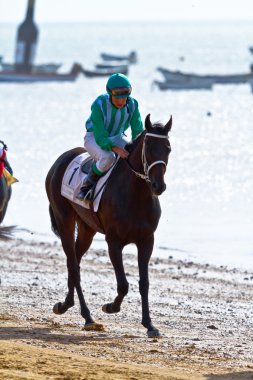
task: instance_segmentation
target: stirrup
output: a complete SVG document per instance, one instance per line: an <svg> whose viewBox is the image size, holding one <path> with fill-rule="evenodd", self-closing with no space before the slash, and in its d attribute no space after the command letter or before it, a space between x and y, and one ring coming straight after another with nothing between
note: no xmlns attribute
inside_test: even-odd
<svg viewBox="0 0 253 380"><path fill-rule="evenodd" d="M87 193L85 195L83 199L83 202L89 203L92 202L92 198L93 188L89 189Z"/></svg>
<svg viewBox="0 0 253 380"><path fill-rule="evenodd" d="M81 188L79 193L76 196L77 199L81 201L91 201L92 192L92 188L83 190L81 189L83 188ZM87 190L87 192L85 191Z"/></svg>

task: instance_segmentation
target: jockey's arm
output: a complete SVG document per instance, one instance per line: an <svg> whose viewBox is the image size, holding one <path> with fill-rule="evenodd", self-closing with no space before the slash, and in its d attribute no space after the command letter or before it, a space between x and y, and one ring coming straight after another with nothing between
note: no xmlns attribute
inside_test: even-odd
<svg viewBox="0 0 253 380"><path fill-rule="evenodd" d="M122 148L117 146L113 146L111 150L117 154L122 158L127 158L129 154L129 152Z"/></svg>
<svg viewBox="0 0 253 380"><path fill-rule="evenodd" d="M143 130L143 124L141 118L141 117L138 106L138 102L134 99L135 103L135 109L130 122L131 128L132 140L134 140Z"/></svg>

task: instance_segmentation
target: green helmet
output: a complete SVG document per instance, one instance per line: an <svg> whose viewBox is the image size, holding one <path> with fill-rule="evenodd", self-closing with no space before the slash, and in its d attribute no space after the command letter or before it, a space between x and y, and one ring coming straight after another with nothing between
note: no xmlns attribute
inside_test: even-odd
<svg viewBox="0 0 253 380"><path fill-rule="evenodd" d="M124 75L120 73L117 73L110 76L107 82L106 89L108 94L111 95L115 96L117 98L124 98L128 97L131 93L132 89L129 79Z"/></svg>

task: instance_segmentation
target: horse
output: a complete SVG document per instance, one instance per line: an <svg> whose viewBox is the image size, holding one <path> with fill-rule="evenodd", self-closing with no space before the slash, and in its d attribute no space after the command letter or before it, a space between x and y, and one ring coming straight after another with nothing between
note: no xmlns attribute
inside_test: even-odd
<svg viewBox="0 0 253 380"><path fill-rule="evenodd" d="M10 201L12 191L11 186L8 186L7 182L4 175L3 174L0 178L0 224L1 224L5 216L7 210L9 199Z"/></svg>
<svg viewBox="0 0 253 380"><path fill-rule="evenodd" d="M8 185L7 180L5 176L1 170L0 181L0 224L1 224L5 216L7 210L8 204L8 203L11 197L12 190L10 185ZM4 142L0 140L0 142L3 146L4 149L7 150L7 147L5 143ZM8 162L8 168L11 172L12 175L12 170Z"/></svg>
<svg viewBox="0 0 253 380"><path fill-rule="evenodd" d="M149 286L148 265L153 250L154 240L154 233L158 225L161 213L160 203L158 198L166 189L164 177L171 149L168 134L172 126L172 115L166 125L159 123L151 124L149 113L145 119L145 129L135 140L126 146L130 156L126 159L119 159L112 172L104 190L97 213L72 202L61 195L61 185L64 173L70 162L78 155L84 152L84 148L74 148L62 154L51 167L46 178L46 190L49 202L49 208L52 230L61 240L62 246L67 258L68 282L68 292L64 301L56 303L53 308L53 312L61 315L74 305L74 290L76 290L79 299L81 316L85 319L84 330L103 330L103 325L95 322L85 301L80 282L80 266L81 258L89 248L96 232L104 233L108 248L109 256L114 269L117 283L117 294L113 302L103 305L102 310L106 313L119 313L122 302L128 292L129 286L123 266L122 250L127 244L134 243L137 247L139 275L139 288L142 304L142 324L147 330L148 337L160 337L160 332L152 323L150 315L148 298Z"/></svg>

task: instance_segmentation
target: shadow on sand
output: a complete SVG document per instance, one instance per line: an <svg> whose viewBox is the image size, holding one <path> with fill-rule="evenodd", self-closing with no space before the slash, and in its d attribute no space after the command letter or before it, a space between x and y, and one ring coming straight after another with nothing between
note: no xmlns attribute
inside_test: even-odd
<svg viewBox="0 0 253 380"><path fill-rule="evenodd" d="M205 379L208 380L253 380L253 368L252 366L252 371L246 371L230 373L220 374L211 374L205 375Z"/></svg>

